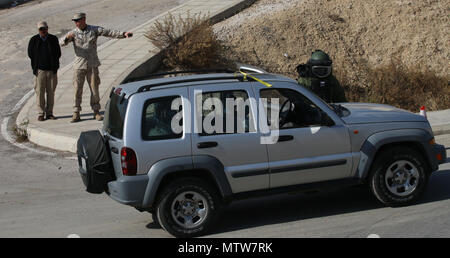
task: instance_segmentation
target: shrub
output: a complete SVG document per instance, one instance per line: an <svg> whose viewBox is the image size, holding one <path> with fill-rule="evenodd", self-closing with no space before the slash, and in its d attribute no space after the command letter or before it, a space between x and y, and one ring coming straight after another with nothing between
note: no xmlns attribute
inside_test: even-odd
<svg viewBox="0 0 450 258"><path fill-rule="evenodd" d="M380 66L375 68L362 65L359 73L361 76L361 83L352 83L345 73L345 65L339 69L337 76L341 83L344 87L349 101L356 102L369 102L393 105L414 112L418 112L420 106L425 105L428 110L433 110L446 109L450 108L450 80L449 76L439 76L425 67L418 65L414 67L407 67L398 58L393 58L388 65Z"/></svg>
<svg viewBox="0 0 450 258"><path fill-rule="evenodd" d="M156 21L154 25L147 31L145 35L155 47L162 51L164 65L169 69L191 69L212 68L222 66L224 62L221 62L220 53L222 48L213 31L212 25L207 16L199 14L192 15L188 14L186 18L179 16L176 18L170 13L161 20Z"/></svg>
<svg viewBox="0 0 450 258"><path fill-rule="evenodd" d="M22 121L19 126L14 126L13 130L16 137L16 142L18 142L20 143L28 141L28 135L27 128L30 120L26 119Z"/></svg>

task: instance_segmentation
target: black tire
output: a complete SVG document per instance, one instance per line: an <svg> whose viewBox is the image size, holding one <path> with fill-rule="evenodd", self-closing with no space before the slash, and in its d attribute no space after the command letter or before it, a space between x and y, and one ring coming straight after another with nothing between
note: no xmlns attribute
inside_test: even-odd
<svg viewBox="0 0 450 258"><path fill-rule="evenodd" d="M421 154L414 149L403 146L396 146L398 147L393 147L384 151L376 158L373 164L369 180L370 188L377 199L387 206L397 207L410 205L418 201L425 190L428 183L430 172L427 164ZM403 161L407 162L410 169L413 165L417 175L413 180L417 180L416 185L410 193L406 192L397 194L389 190L389 182L394 178L386 178L389 168ZM398 189L402 190L401 185Z"/></svg>
<svg viewBox="0 0 450 258"><path fill-rule="evenodd" d="M193 177L191 178L183 178L175 181L166 187L159 196L157 204L157 208L156 212L159 223L164 230L176 237L194 237L206 234L207 233L216 220L221 206L221 203L217 193L213 187L203 180ZM177 217L176 212L172 214L172 210L177 210L172 208L173 205L182 210L181 203L175 198L183 196L188 200L193 192L198 197L202 197L195 207L201 206L205 210L207 211L205 217L201 218L201 215L192 215L193 227L184 227L179 223L183 224L184 214ZM199 223L198 226L194 224Z"/></svg>

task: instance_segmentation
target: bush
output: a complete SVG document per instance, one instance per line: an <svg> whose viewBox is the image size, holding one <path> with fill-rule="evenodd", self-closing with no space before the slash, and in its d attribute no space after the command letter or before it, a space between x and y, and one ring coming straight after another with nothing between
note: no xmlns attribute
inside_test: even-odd
<svg viewBox="0 0 450 258"><path fill-rule="evenodd" d="M22 121L19 126L14 126L13 130L16 137L16 142L20 143L28 141L28 136L27 128L30 120L26 119Z"/></svg>
<svg viewBox="0 0 450 258"><path fill-rule="evenodd" d="M186 18L179 16L176 18L170 13L164 18L156 22L146 33L145 35L155 47L162 51L164 65L169 69L191 69L212 68L223 66L224 62L221 62L220 53L222 48L213 31L212 25L207 16L199 14L192 15L188 14Z"/></svg>
<svg viewBox="0 0 450 258"><path fill-rule="evenodd" d="M346 66L340 67L337 73L338 78L344 86L349 101L354 102L369 102L393 105L416 113L422 105L426 106L428 110L433 110L446 109L450 108L450 80L449 76L438 76L436 73L418 65L414 67L406 67L398 58L393 58L388 65L373 68L362 64L359 73L361 77L361 83L352 83L345 72Z"/></svg>

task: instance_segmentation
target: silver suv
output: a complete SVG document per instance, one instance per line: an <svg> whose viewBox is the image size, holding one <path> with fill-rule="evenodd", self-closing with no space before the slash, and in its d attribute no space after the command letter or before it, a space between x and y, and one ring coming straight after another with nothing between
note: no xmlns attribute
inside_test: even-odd
<svg viewBox="0 0 450 258"><path fill-rule="evenodd" d="M79 171L89 193L106 193L116 201L153 214L153 219L172 235L179 237L197 236L206 233L213 226L219 212L225 205L236 199L292 191L310 191L329 187L367 184L378 200L389 206L400 206L415 203L424 191L430 175L446 160L446 148L435 143L433 133L426 118L388 105L356 103L328 104L292 79L270 73L233 73L224 72L143 80L123 84L112 90L106 109L103 131L83 132L78 141Z"/></svg>

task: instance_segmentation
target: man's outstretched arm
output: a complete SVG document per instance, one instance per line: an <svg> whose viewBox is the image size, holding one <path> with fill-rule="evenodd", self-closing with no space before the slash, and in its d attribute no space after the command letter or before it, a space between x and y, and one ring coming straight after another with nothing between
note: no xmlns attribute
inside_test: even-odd
<svg viewBox="0 0 450 258"><path fill-rule="evenodd" d="M113 30L104 28L99 26L99 27L96 28L97 35L99 36L103 36L113 38L117 38L119 39L132 37L130 36L134 35L130 32L124 32L117 30Z"/></svg>

